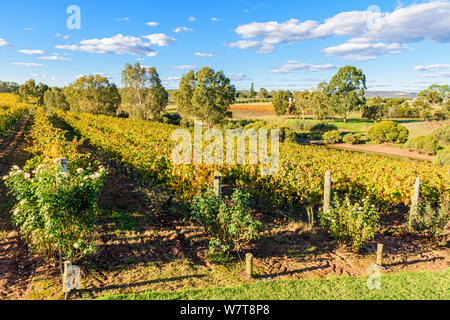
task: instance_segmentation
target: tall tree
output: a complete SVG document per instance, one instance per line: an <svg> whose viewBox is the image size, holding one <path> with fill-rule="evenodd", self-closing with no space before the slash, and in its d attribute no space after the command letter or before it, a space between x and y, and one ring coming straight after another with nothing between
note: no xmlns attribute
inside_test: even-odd
<svg viewBox="0 0 450 320"><path fill-rule="evenodd" d="M162 113L165 109L168 103L169 95L162 85L158 74L155 68L147 68L143 67L137 62L133 67L128 63L122 73L122 80L124 87L122 91L122 99L124 110L128 112L132 118L141 119L159 119Z"/></svg>
<svg viewBox="0 0 450 320"><path fill-rule="evenodd" d="M311 110L312 105L312 101L314 93L307 90L305 91L300 91L294 92L293 97L293 101L291 113L293 113L299 115L300 115L301 113L303 121L305 118L305 114Z"/></svg>
<svg viewBox="0 0 450 320"><path fill-rule="evenodd" d="M418 99L414 101L412 105L413 109L415 109L419 111L420 118L424 119L428 119L432 118L432 112L431 107L428 101L422 99Z"/></svg>
<svg viewBox="0 0 450 320"><path fill-rule="evenodd" d="M347 117L349 112L356 110L366 102L364 97L366 88L366 77L361 70L353 66L345 66L340 68L336 75L331 80L327 87L327 92L332 98L336 106L339 114L343 115L344 119L344 124L347 120Z"/></svg>
<svg viewBox="0 0 450 320"><path fill-rule="evenodd" d="M330 104L330 100L328 96L325 91L314 91L312 95L312 98L310 102L310 108L315 117L320 120L326 119L328 117L333 117L334 119L334 114L332 109L332 105Z"/></svg>
<svg viewBox="0 0 450 320"><path fill-rule="evenodd" d="M53 112L56 110L65 110L63 111L69 110L69 105L66 100L65 96L60 88L54 87L55 88L51 88L45 92L44 97L44 102L47 112Z"/></svg>
<svg viewBox="0 0 450 320"><path fill-rule="evenodd" d="M42 83L38 83L37 86L34 79L30 79L23 84L19 87L19 100L23 102L30 103L35 103L38 105L42 105L44 102L44 95L47 90L48 90L48 86Z"/></svg>
<svg viewBox="0 0 450 320"><path fill-rule="evenodd" d="M254 98L256 94L254 87L254 83L251 84L250 92L249 94L250 98Z"/></svg>
<svg viewBox="0 0 450 320"><path fill-rule="evenodd" d="M450 86L448 85L442 85L432 84L434 85L430 85L428 89L419 92L418 97L420 99L424 99L428 101L429 103L436 104L441 103L446 100L450 98Z"/></svg>
<svg viewBox="0 0 450 320"><path fill-rule="evenodd" d="M268 97L269 93L265 88L261 88L259 94L260 98L266 99Z"/></svg>
<svg viewBox="0 0 450 320"><path fill-rule="evenodd" d="M377 122L387 115L387 106L385 101L379 97L375 97L375 98L369 100L367 104L363 106L363 110L362 115L363 118Z"/></svg>
<svg viewBox="0 0 450 320"><path fill-rule="evenodd" d="M289 109L290 104L291 92L289 91L280 90L274 94L272 100L271 98L272 105L273 103L275 113L278 115L283 115L287 113Z"/></svg>
<svg viewBox="0 0 450 320"><path fill-rule="evenodd" d="M0 93L18 93L20 85L14 82L4 82L0 81Z"/></svg>
<svg viewBox="0 0 450 320"><path fill-rule="evenodd" d="M99 75L94 76L84 76L79 78L72 84L64 88L63 92L70 107L70 111L80 112L84 112L99 115L97 114L115 115L116 112L121 102L121 97L115 84L111 84L108 79Z"/></svg>
<svg viewBox="0 0 450 320"><path fill-rule="evenodd" d="M225 75L222 70L217 72L208 67L204 67L196 73L192 70L182 77L179 88L174 95L175 100L179 111L183 117L192 120L200 120L204 122L206 126L211 127L224 119L227 115L230 105L235 102L236 90L229 79Z"/></svg>

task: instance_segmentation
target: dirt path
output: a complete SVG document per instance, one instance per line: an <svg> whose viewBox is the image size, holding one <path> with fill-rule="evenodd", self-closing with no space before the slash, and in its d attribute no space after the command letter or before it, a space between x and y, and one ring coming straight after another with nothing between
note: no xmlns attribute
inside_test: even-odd
<svg viewBox="0 0 450 320"><path fill-rule="evenodd" d="M14 205L14 199L7 194L7 189L2 180L0 180L0 299L11 297L14 298L20 296L26 289L37 266L37 261L33 258L29 258L27 248L20 239L17 232L11 224L10 213L11 209ZM7 174L13 165L23 166L31 156L25 149L29 146L26 136L32 122L29 117L21 122L19 127L7 137L0 138L0 178Z"/></svg>
<svg viewBox="0 0 450 320"><path fill-rule="evenodd" d="M355 145L344 143L332 145L329 147L340 149L356 151L374 153L384 155L399 157L404 157L412 159L427 161L431 161L435 156L428 155L422 154L404 149L388 143L382 144L363 144ZM311 144L323 144L319 141L311 141Z"/></svg>

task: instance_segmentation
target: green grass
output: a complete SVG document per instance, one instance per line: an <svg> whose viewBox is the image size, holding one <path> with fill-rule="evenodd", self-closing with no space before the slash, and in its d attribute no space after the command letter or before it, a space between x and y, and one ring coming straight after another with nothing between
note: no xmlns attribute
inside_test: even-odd
<svg viewBox="0 0 450 320"><path fill-rule="evenodd" d="M450 267L442 272L436 273L426 271L420 272L405 272L381 275L381 290L369 290L366 285L367 277L332 277L324 279L289 280L257 282L240 286L228 288L189 289L173 292L158 292L150 291L138 294L134 293L103 296L99 299L112 300L339 300L343 299L358 300L417 300L421 299L434 300L450 300Z"/></svg>

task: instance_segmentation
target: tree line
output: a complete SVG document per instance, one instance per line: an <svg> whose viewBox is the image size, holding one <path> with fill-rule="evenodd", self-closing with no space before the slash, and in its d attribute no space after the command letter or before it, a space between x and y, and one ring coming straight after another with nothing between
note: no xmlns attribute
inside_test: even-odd
<svg viewBox="0 0 450 320"><path fill-rule="evenodd" d="M329 82L323 82L319 84L316 90L310 90L292 92L283 90L276 92L271 100L277 115L293 114L305 118L307 114L311 114L319 120L330 119L334 121L337 116L342 116L345 123L350 112L361 111L363 118L377 122L384 118L402 118L445 119L449 117L450 105L450 89L448 85L432 85L427 89L420 92L417 99L410 103L408 100L399 98L385 99L378 97L370 99L365 98L366 89L366 77L362 71L353 66L343 66Z"/></svg>
<svg viewBox="0 0 450 320"><path fill-rule="evenodd" d="M237 91L223 71L216 71L207 66L197 71L191 70L182 77L178 90L168 92L163 85L155 67L146 68L137 63L133 65L126 64L122 74L122 88L119 88L105 77L98 75L88 75L80 77L74 82L63 88L51 87L31 79L19 86L11 82L5 86L16 90L21 101L46 106L47 111L51 112L58 109L95 114L120 115L143 120L166 121L165 110L170 101L175 102L181 117L187 124L199 119L210 127L221 122L232 114L228 111L231 104L235 103L237 98L243 97L243 91ZM351 66L343 66L332 78L329 82L323 82L318 85L316 90L294 92L283 90L269 92L262 87L257 94L253 83L246 97L270 97L277 115L294 114L305 119L307 114L312 114L318 119L332 119L341 116L346 123L349 114L354 111L361 111L364 118L376 121L386 118L404 117L425 118L448 118L450 90L448 86L434 85L420 93L417 99L411 105L406 99L384 99L378 98L366 99L366 77L361 69ZM431 108L437 104L443 105L441 109Z"/></svg>

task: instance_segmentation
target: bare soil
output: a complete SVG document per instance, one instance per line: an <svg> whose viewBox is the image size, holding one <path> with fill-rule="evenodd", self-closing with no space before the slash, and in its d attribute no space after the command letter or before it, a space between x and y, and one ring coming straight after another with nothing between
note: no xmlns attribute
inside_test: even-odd
<svg viewBox="0 0 450 320"><path fill-rule="evenodd" d="M361 144L355 145L344 143L333 145L333 147L341 149L360 151L367 152L375 153L385 155L404 157L412 159L423 160L431 161L435 156L425 154L421 154L417 152L407 150L390 143L378 144Z"/></svg>

